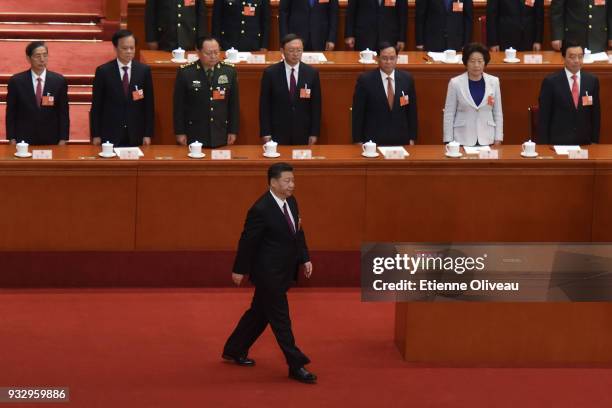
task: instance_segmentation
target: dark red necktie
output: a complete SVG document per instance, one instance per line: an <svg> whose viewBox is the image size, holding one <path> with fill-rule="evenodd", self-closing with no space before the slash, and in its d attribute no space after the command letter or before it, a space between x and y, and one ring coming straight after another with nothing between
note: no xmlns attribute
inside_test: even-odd
<svg viewBox="0 0 612 408"><path fill-rule="evenodd" d="M40 107L42 102L42 80L39 76L37 79L36 94L35 93L37 105L38 106Z"/></svg>
<svg viewBox="0 0 612 408"><path fill-rule="evenodd" d="M575 74L571 77L573 81L571 91L574 104L576 108L578 108L579 100L579 91L578 86L577 77Z"/></svg>
<svg viewBox="0 0 612 408"><path fill-rule="evenodd" d="M129 83L128 68L127 66L123 66L122 68L124 72L123 74L122 81L124 93L126 97L128 96L129 88Z"/></svg>
<svg viewBox="0 0 612 408"><path fill-rule="evenodd" d="M294 68L291 68L290 81L290 88L289 90L291 99L293 99L295 97L296 89L296 82L294 74L295 70Z"/></svg>
<svg viewBox="0 0 612 408"><path fill-rule="evenodd" d="M296 232L295 229L294 225L288 212L287 203L285 202L283 207L284 213L284 215L289 226L291 233L295 235Z"/></svg>

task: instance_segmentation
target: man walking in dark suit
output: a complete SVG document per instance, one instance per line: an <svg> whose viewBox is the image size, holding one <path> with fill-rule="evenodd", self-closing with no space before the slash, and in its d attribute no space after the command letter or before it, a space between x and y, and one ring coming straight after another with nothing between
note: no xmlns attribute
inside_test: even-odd
<svg viewBox="0 0 612 408"><path fill-rule="evenodd" d="M504 50L511 47L520 51L540 51L543 36L544 14L544 0L487 0L486 18L487 40L490 51L496 51Z"/></svg>
<svg viewBox="0 0 612 408"><path fill-rule="evenodd" d="M414 144L417 137L417 107L416 92L413 78L408 72L400 71L395 69L397 62L397 52L392 45L387 43L381 45L378 59L379 69L361 74L357 81L353 97L352 116L352 137L354 143L363 143L371 140L380 145L401 145Z"/></svg>
<svg viewBox="0 0 612 408"><path fill-rule="evenodd" d="M605 51L608 47L612 47L612 11L610 11L608 1L602 0L552 0L550 5L552 49L559 51L564 41L572 41L589 49L595 53Z"/></svg>
<svg viewBox="0 0 612 408"><path fill-rule="evenodd" d="M250 0L246 1L232 0L214 0L213 6L212 25L211 35L220 40L220 45L223 50L227 50L233 47L240 51L266 51L269 47L270 19L270 0Z"/></svg>
<svg viewBox="0 0 612 408"><path fill-rule="evenodd" d="M311 361L296 346L292 330L286 294L290 286L297 278L298 269L302 264L306 278L310 277L313 270L301 224L297 202L292 193L295 186L293 168L285 163L276 163L268 168L268 181L270 189L249 209L240 240L233 268L232 279L236 285L240 285L244 275L248 275L255 286L255 291L250 308L244 314L225 344L222 357L243 366L253 366L255 361L247 357L249 349L269 324L289 366L289 377L305 383L316 383L316 376L303 367Z"/></svg>
<svg viewBox="0 0 612 408"><path fill-rule="evenodd" d="M40 145L65 144L69 137L70 122L66 79L62 75L47 70L48 54L48 47L43 41L33 41L26 48L26 55L31 67L29 70L13 75L8 82L8 88L6 114L6 129L7 139L13 144L19 141L24 141L33 145Z"/></svg>
<svg viewBox="0 0 612 408"><path fill-rule="evenodd" d="M421 50L440 52L449 49L461 50L466 45L471 42L473 10L473 4L472 0L416 0L415 5L415 31L416 49Z"/></svg>
<svg viewBox="0 0 612 408"><path fill-rule="evenodd" d="M597 143L599 139L600 125L599 81L597 77L587 72L581 71L584 56L583 47L575 42L565 41L562 48L562 54L564 58L565 68L546 77L542 84L539 99L539 115L538 142L542 144L567 145L587 145L591 143Z"/></svg>
<svg viewBox="0 0 612 408"><path fill-rule="evenodd" d="M107 141L112 143L116 146L128 146L149 145L154 132L154 99L152 79L150 67L134 60L136 40L133 34L127 30L119 30L113 35L112 42L114 46L117 58L98 67L94 76L91 114L92 126L92 141L95 146Z"/></svg>
<svg viewBox="0 0 612 408"><path fill-rule="evenodd" d="M408 11L407 0L348 0L345 25L345 42L348 48L360 51L367 49L376 50L380 43L387 42L394 45L401 52L405 47L407 28L407 15Z"/></svg>
<svg viewBox="0 0 612 408"><path fill-rule="evenodd" d="M309 51L333 51L335 47L336 39L338 12L338 0L281 0L279 6L279 30L281 39L292 32L304 40L304 50Z"/></svg>
<svg viewBox="0 0 612 408"><path fill-rule="evenodd" d="M170 51L179 47L186 50L192 50L196 48L196 40L208 35L205 0L146 0L145 13L145 23L146 39L149 49Z"/></svg>
<svg viewBox="0 0 612 408"><path fill-rule="evenodd" d="M321 105L321 95L318 71L306 64L300 62L303 49L303 41L294 34L289 34L281 40L281 51L285 60L264 69L261 85L259 110L260 118L260 133L264 143L270 140L286 145L296 145L315 144L318 138L320 129Z"/></svg>

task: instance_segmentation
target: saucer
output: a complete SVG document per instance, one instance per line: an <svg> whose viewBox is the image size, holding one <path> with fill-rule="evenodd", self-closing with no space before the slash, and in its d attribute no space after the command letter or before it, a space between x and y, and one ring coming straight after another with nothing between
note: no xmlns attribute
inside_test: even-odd
<svg viewBox="0 0 612 408"><path fill-rule="evenodd" d="M16 152L15 151L14 156L22 158L28 158L32 156L32 153L30 152L25 153L27 154L21 155Z"/></svg>
<svg viewBox="0 0 612 408"><path fill-rule="evenodd" d="M98 154L100 157L107 158L111 158L116 156L116 153L113 152L109 154L104 154L103 152L99 152Z"/></svg>
<svg viewBox="0 0 612 408"><path fill-rule="evenodd" d="M364 157L370 158L374 158L379 156L379 154L380 153L376 152L372 155L369 155L364 152L363 151L361 155Z"/></svg>
<svg viewBox="0 0 612 408"><path fill-rule="evenodd" d="M188 61L189 60L185 58L181 59L177 59L173 58L172 57L171 62L181 64L187 63Z"/></svg>
<svg viewBox="0 0 612 408"><path fill-rule="evenodd" d="M233 61L229 59L225 58L227 59L224 59L224 62L234 64L238 64L240 61L240 59L234 60Z"/></svg>
<svg viewBox="0 0 612 408"><path fill-rule="evenodd" d="M188 152L188 157L198 159L205 157L205 153L195 154L190 152L189 154Z"/></svg>
<svg viewBox="0 0 612 408"><path fill-rule="evenodd" d="M454 61L452 60L443 59L442 61L443 63L452 64L456 64L460 62L462 57L461 55L457 55Z"/></svg>
<svg viewBox="0 0 612 408"><path fill-rule="evenodd" d="M592 58L588 60L587 59L583 59L583 63L586 64L590 64L594 63L594 61Z"/></svg>
<svg viewBox="0 0 612 408"><path fill-rule="evenodd" d="M375 64L378 62L375 60L374 59L369 61L365 60L364 60L360 58L358 61L359 63L364 64Z"/></svg>
<svg viewBox="0 0 612 408"><path fill-rule="evenodd" d="M455 153L457 154L454 154L447 152L444 154L448 157L453 158L458 158L462 156L463 154L461 152Z"/></svg>
<svg viewBox="0 0 612 408"><path fill-rule="evenodd" d="M264 153L263 152L263 156L269 158L275 158L280 156L280 153L278 152L274 153L270 153L272 154Z"/></svg>
<svg viewBox="0 0 612 408"><path fill-rule="evenodd" d="M511 59L509 58L505 58L502 60L506 63L519 63L521 60L519 58L515 58Z"/></svg>
<svg viewBox="0 0 612 408"><path fill-rule="evenodd" d="M528 154L524 152L522 152L520 153L522 157L529 158L534 158L538 156L538 152L534 152L533 154Z"/></svg>

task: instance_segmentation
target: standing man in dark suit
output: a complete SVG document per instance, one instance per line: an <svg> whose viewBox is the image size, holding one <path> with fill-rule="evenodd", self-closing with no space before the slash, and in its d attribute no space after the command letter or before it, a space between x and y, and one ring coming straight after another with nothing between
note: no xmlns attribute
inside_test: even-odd
<svg viewBox="0 0 612 408"><path fill-rule="evenodd" d="M407 31L407 15L408 11L407 0L348 0L345 25L345 43L349 49L354 49L359 51L367 49L376 50L382 42L387 42L394 45L398 51L402 51L405 47Z"/></svg>
<svg viewBox="0 0 612 408"><path fill-rule="evenodd" d="M212 25L212 36L219 39L222 50L234 48L240 51L266 51L269 47L270 17L270 0L250 0L246 1L234 0L214 0L213 6Z"/></svg>
<svg viewBox="0 0 612 408"><path fill-rule="evenodd" d="M128 146L149 145L154 132L154 99L152 78L150 67L134 60L136 40L132 32L125 30L119 30L112 36L112 42L116 52L117 58L98 67L94 76L91 114L92 126L92 141L95 146L107 141L117 146Z"/></svg>
<svg viewBox="0 0 612 408"><path fill-rule="evenodd" d="M33 145L40 145L65 144L69 137L70 122L66 79L62 75L47 70L48 54L48 46L42 41L33 41L26 48L26 55L31 68L26 71L13 75L8 82L8 88L6 114L6 129L7 139L13 144L19 141L24 141Z"/></svg>
<svg viewBox="0 0 612 408"><path fill-rule="evenodd" d="M226 342L222 357L243 366L253 366L255 361L247 357L249 349L269 324L289 366L289 377L305 383L316 383L316 376L303 367L311 361L296 346L292 330L286 293L291 285L296 280L299 267L303 266L306 278L310 278L313 269L301 224L297 202L292 193L295 186L293 168L285 163L276 163L268 168L268 181L270 189L249 209L240 240L231 278L239 286L244 276L248 274L255 287L255 291L250 308L244 313L237 326Z"/></svg>
<svg viewBox="0 0 612 408"><path fill-rule="evenodd" d="M544 0L488 0L486 13L487 42L490 51L497 52L511 47L520 51L540 51L543 36L544 14Z"/></svg>
<svg viewBox="0 0 612 408"><path fill-rule="evenodd" d="M416 49L421 50L439 52L449 49L461 50L466 45L471 42L473 10L473 4L472 0L416 0L415 7L416 11L415 24Z"/></svg>
<svg viewBox="0 0 612 408"><path fill-rule="evenodd" d="M542 84L539 99L539 117L538 142L542 144L567 145L585 145L598 142L600 129L600 114L599 83L598 78L587 72L581 71L584 53L582 45L569 41L563 41L562 54L564 58L565 68L546 77Z"/></svg>
<svg viewBox="0 0 612 408"><path fill-rule="evenodd" d="M279 30L281 39L293 32L304 40L304 50L309 51L333 51L335 47L338 15L338 0L281 0L279 7Z"/></svg>
<svg viewBox="0 0 612 408"><path fill-rule="evenodd" d="M612 12L606 0L552 0L550 6L552 47L556 52L560 50L564 41L572 41L589 49L594 53L601 52L612 46Z"/></svg>
<svg viewBox="0 0 612 408"><path fill-rule="evenodd" d="M270 140L286 145L311 145L316 143L320 130L321 104L321 95L318 71L306 64L300 62L303 49L303 41L294 34L289 34L281 40L281 50L284 60L265 69L263 75L261 84L259 109L260 121L260 133L264 143Z"/></svg>
<svg viewBox="0 0 612 408"><path fill-rule="evenodd" d="M379 69L361 74L357 81L353 98L352 115L352 138L354 143L363 143L371 140L380 145L413 145L417 137L417 107L416 92L413 77L407 72L396 70L397 58L397 52L392 45L387 43L381 45L378 59Z"/></svg>
<svg viewBox="0 0 612 408"><path fill-rule="evenodd" d="M233 65L225 62L219 62L220 49L218 41L212 37L205 37L199 43L199 60L195 62L181 66L177 71L174 92L174 129L178 145L185 145L198 141L203 143L204 147L215 147L234 144L239 128L239 95L237 73Z"/></svg>
<svg viewBox="0 0 612 408"><path fill-rule="evenodd" d="M207 28L206 7L205 0L146 0L145 13L145 23L146 39L149 49L170 51L179 47L186 50L192 50L196 48L196 40L205 36L208 32Z"/></svg>

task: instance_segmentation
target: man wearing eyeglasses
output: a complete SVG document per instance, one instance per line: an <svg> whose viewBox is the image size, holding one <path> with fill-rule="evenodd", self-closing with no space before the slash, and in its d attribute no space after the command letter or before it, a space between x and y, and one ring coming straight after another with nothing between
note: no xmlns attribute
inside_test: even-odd
<svg viewBox="0 0 612 408"><path fill-rule="evenodd" d="M214 148L220 146L233 144L236 140L239 127L239 97L237 73L232 64L219 61L220 51L219 41L212 37L205 37L198 42L199 60L189 64L181 66L177 71L174 93L174 129L178 145L185 145L198 141L202 143L204 147Z"/></svg>
<svg viewBox="0 0 612 408"><path fill-rule="evenodd" d="M266 68L263 74L260 93L260 130L263 143L272 140L280 144L291 145L311 145L316 143L319 135L321 111L321 96L319 74L314 68L300 61L304 47L302 39L294 34L289 34L281 40L281 51L283 55L283 61Z"/></svg>
<svg viewBox="0 0 612 408"><path fill-rule="evenodd" d="M23 141L33 145L64 145L68 139L70 123L67 89L67 81L62 75L47 70L48 54L48 47L43 41L34 41L27 45L25 52L30 69L12 76L8 83L7 105L6 112L6 127L7 139L13 144Z"/></svg>

